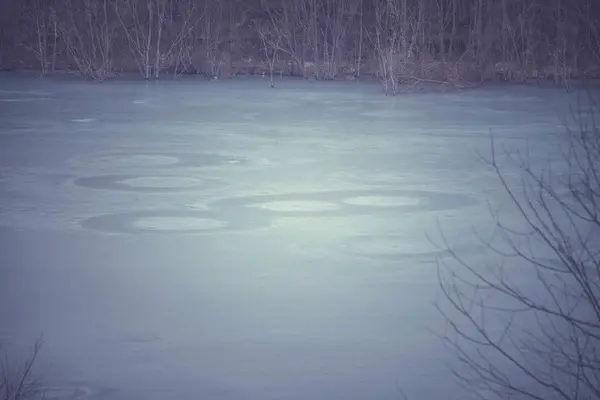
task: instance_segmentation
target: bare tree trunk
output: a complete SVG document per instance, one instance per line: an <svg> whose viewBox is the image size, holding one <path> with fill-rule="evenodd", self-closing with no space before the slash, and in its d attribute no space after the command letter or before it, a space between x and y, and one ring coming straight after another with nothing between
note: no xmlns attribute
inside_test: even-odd
<svg viewBox="0 0 600 400"><path fill-rule="evenodd" d="M152 41L153 27L154 15L153 4L154 0L146 0L146 5L148 18L147 31L147 40L145 44L144 55L144 78L149 79L151 75L151 69L150 56Z"/></svg>
<svg viewBox="0 0 600 400"><path fill-rule="evenodd" d="M456 39L457 29L457 21L458 15L457 0L451 0L451 27L450 40L448 52L450 57L454 57L454 44Z"/></svg>
<svg viewBox="0 0 600 400"><path fill-rule="evenodd" d="M52 37L52 51L51 68L51 72L55 72L58 49L58 39L59 35L58 24L58 9L57 11L58 5L57 6L58 0L54 0L51 10Z"/></svg>
<svg viewBox="0 0 600 400"><path fill-rule="evenodd" d="M157 20L156 31L155 51L154 64L154 79L158 80L161 68L161 51L162 37L163 29L165 21L165 14L166 0L156 0L156 16Z"/></svg>
<svg viewBox="0 0 600 400"><path fill-rule="evenodd" d="M438 32L439 48L440 58L442 62L446 62L446 30L448 23L449 11L445 3L448 0L436 0L439 22L439 34Z"/></svg>
<svg viewBox="0 0 600 400"><path fill-rule="evenodd" d="M259 35L261 39L263 46L263 51L266 58L268 62L269 66L270 87L274 88L275 86L273 74L274 74L274 66L277 60L278 51L280 50L280 36L274 31L272 27L268 27L263 25L259 25L257 24L256 28Z"/></svg>
<svg viewBox="0 0 600 400"><path fill-rule="evenodd" d="M356 78L359 79L361 75L362 56L363 36L364 31L363 22L364 0L359 0L360 4L359 11L359 33L358 54L356 66Z"/></svg>

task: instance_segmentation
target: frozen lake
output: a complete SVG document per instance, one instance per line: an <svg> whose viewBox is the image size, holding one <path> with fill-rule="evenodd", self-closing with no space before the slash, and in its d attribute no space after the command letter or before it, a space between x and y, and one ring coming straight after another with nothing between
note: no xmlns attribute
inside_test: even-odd
<svg viewBox="0 0 600 400"><path fill-rule="evenodd" d="M556 88L492 87L454 93L424 93L385 98L377 83L313 83L284 79L272 90L262 78L212 82L190 79L155 83L120 81L91 84L72 79L39 80L22 75L2 74L0 78L0 342L9 347L30 345L42 333L45 342L38 367L51 398L102 399L294 399L401 399L401 390L411 399L463 399L444 363L448 356L435 332L442 322L432 303L439 297L435 258L445 254L433 243L441 228L460 255L474 262L490 258L472 230L485 234L491 229L490 207L503 209L509 202L494 174L480 158L490 154L490 128L499 146L530 151L530 161L541 166L557 161L564 130L560 121L577 96ZM507 164L506 177L518 186L519 172Z"/></svg>

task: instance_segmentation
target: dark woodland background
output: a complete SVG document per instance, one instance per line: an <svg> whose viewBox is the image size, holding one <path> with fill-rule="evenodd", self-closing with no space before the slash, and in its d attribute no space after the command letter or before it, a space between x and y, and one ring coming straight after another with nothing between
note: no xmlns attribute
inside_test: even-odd
<svg viewBox="0 0 600 400"><path fill-rule="evenodd" d="M44 75L61 71L72 71L94 80L103 80L125 72L138 71L144 79L157 79L163 75L200 74L216 79L238 75L301 76L310 79L354 79L367 76L376 77L382 81L387 91L395 91L398 83L437 82L460 87L491 80L564 84L577 80L600 78L600 0L64 0L1 0L0 5L0 68L5 69L37 69Z"/></svg>

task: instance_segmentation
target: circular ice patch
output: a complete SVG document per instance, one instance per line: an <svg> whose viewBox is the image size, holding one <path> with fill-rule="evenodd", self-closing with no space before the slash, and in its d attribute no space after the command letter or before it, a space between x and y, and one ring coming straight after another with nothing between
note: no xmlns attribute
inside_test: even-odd
<svg viewBox="0 0 600 400"><path fill-rule="evenodd" d="M120 180L119 182L125 185L130 186L133 188L187 188L200 185L202 181L196 178L176 177L137 177Z"/></svg>
<svg viewBox="0 0 600 400"><path fill-rule="evenodd" d="M177 155L155 154L123 154L97 153L95 154L82 154L74 157L66 162L71 166L81 168L87 171L94 171L101 172L109 170L117 172L124 171L128 171L133 168L147 168L173 166L181 163L180 159Z"/></svg>
<svg viewBox="0 0 600 400"><path fill-rule="evenodd" d="M192 190L204 190L222 186L224 182L214 179L204 179L189 177L165 176L143 176L121 175L98 175L100 176L83 177L75 179L73 183L78 186L96 189L109 190L131 191L151 193L183 191Z"/></svg>
<svg viewBox="0 0 600 400"><path fill-rule="evenodd" d="M33 98L0 98L0 102L22 103L37 101L42 100L46 100L46 98L42 97L35 97Z"/></svg>
<svg viewBox="0 0 600 400"><path fill-rule="evenodd" d="M244 210L261 208L259 209L278 213L278 216L285 215L294 216L300 212L323 216L380 214L394 212L425 212L463 208L478 203L473 197L456 193L382 189L365 189L363 190L346 190L334 191L289 193L225 198L213 201L209 205L212 209L230 213L238 213Z"/></svg>
<svg viewBox="0 0 600 400"><path fill-rule="evenodd" d="M415 197L391 196L357 196L349 198L343 199L342 198L342 202L346 204L361 206L382 207L392 207L415 206L420 203L419 199Z"/></svg>
<svg viewBox="0 0 600 400"><path fill-rule="evenodd" d="M47 386L41 388L43 394L43 398L47 400L63 400L61 399L78 400L85 399L91 397L94 393L90 388L81 386L61 386L63 387L55 386Z"/></svg>
<svg viewBox="0 0 600 400"><path fill-rule="evenodd" d="M210 234L220 232L231 232L253 230L270 225L270 220L260 213L242 218L237 218L231 215L219 215L209 211L195 210L156 210L152 211L136 211L99 215L78 221L81 228L108 233L125 234L153 233L158 234L180 233L199 234Z"/></svg>
<svg viewBox="0 0 600 400"><path fill-rule="evenodd" d="M234 164L241 164L245 162L245 159L230 155L223 154L207 153L181 152L177 151L154 153L138 153L121 151L123 152L104 152L78 155L67 161L69 165L80 168L86 171L110 172L120 173L124 171L130 172L135 168L170 167L209 167L230 166Z"/></svg>
<svg viewBox="0 0 600 400"><path fill-rule="evenodd" d="M338 205L333 203L321 201L303 201L299 200L297 201L289 200L275 201L261 203L251 204L249 206L277 212L305 212L326 211L330 211L339 209Z"/></svg>
<svg viewBox="0 0 600 400"><path fill-rule="evenodd" d="M162 166L177 164L179 161L178 157L159 155L123 155L119 156L115 155L113 156L107 156L100 160L101 162L109 164L113 166L126 167L132 167L141 166L145 167Z"/></svg>
<svg viewBox="0 0 600 400"><path fill-rule="evenodd" d="M147 217L139 219L133 223L133 227L142 230L167 231L193 231L212 230L227 227L227 222L207 218L185 217L163 217L157 216L155 217Z"/></svg>

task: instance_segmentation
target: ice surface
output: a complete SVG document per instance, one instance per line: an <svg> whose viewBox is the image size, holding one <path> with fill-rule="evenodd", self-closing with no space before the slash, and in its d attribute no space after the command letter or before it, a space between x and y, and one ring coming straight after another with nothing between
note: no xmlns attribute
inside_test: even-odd
<svg viewBox="0 0 600 400"><path fill-rule="evenodd" d="M0 85L0 337L21 347L43 333L45 344L39 366L51 396L102 399L399 399L399 386L410 399L464 398L443 365L446 356L433 333L441 321L432 304L438 294L434 258L447 255L437 240L440 226L459 254L477 263L491 257L472 231L485 235L491 230L490 209L508 210L508 199L482 157L490 154L490 129L499 148L527 150L534 165L560 164L560 146L564 138L559 116L566 116L577 95L560 90L525 87L490 87L469 91L384 97L377 83L312 83L284 79L272 90L262 78L209 82L189 78L162 82L118 81L96 85L68 78L41 80L16 74L1 74ZM520 173L507 163L504 175L518 185ZM507 211L503 217L518 224L518 217Z"/></svg>

